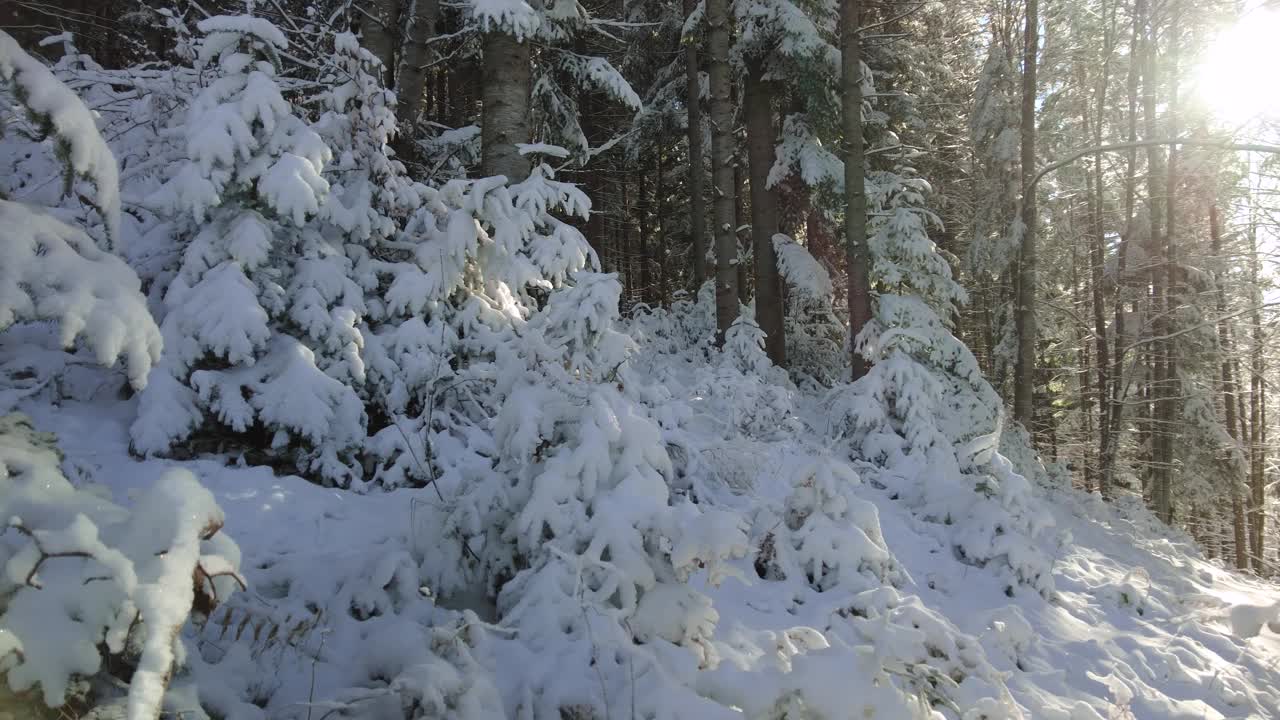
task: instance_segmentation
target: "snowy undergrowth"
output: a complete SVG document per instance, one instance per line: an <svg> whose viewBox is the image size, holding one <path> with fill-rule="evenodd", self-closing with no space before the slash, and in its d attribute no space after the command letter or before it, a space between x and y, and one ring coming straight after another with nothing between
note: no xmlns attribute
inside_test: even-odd
<svg viewBox="0 0 1280 720"><path fill-rule="evenodd" d="M1024 586L1007 596L1008 567L959 559L952 546L962 523L939 522L864 464L855 473L844 444L826 438L823 398L784 388L796 429L747 432L723 421L734 393L706 379L737 371L734 357L705 368L686 353L644 352L662 346L657 319L650 318L633 371L645 425L668 454L670 506L696 501L706 537L742 532L746 554L670 575L644 594L625 625L583 596L591 584L582 555L547 559L549 571L528 576L564 600L538 608L500 600L500 608L466 585L442 593L429 576L452 551L445 545L424 554L423 521L440 502L430 488L358 496L218 461L136 461L127 455L130 406L110 398L53 404L42 394L23 403L41 429L58 431L72 474L111 478L117 497L146 486L176 464L202 476L226 512L227 530L244 548L242 566L251 591L237 594L205 624L187 625L188 665L206 709L227 718L384 717L631 717L926 717L925 701L944 717L1105 718L1278 717L1280 639L1264 626L1252 639L1232 634L1233 609L1274 603L1276 588L1240 578L1206 561L1183 539L1170 539L1137 503L1106 505L1077 492L1032 484L1028 496L1053 519L1058 532L1029 542L1028 549L1053 559L1053 591L1043 594ZM598 418L615 405L605 396L592 403ZM688 536L685 557L697 557L697 534ZM639 644L618 633L627 626Z"/></svg>

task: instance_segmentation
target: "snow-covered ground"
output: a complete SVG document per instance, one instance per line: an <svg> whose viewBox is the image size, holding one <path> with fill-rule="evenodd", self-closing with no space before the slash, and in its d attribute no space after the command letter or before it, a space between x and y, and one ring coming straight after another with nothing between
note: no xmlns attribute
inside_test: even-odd
<svg viewBox="0 0 1280 720"><path fill-rule="evenodd" d="M854 495L874 506L897 580L873 591L895 593L894 613L868 619L849 609L849 598L806 592L804 582L767 580L765 538L753 533L751 553L724 568L718 587L701 571L689 581L710 596L718 618L696 654L672 644L652 655L688 689L686 717L714 717L776 701L780 688L792 687L815 712L832 707L859 718L842 691L861 672L852 649L876 631L840 632L840 624L906 624L919 631L925 663L959 683L943 696L961 706L958 714L935 702L935 711L968 718L1012 716L978 699L1007 690L1025 718L1041 720L1208 718L1280 718L1280 587L1240 576L1204 559L1185 537L1170 537L1135 500L1108 505L1075 491L1036 486L1035 496L1055 521L1040 548L1053 558L1053 592L1011 589L990 569L959 561L939 523L925 521L878 483L860 482ZM415 536L421 508L438 500L432 488L356 495L224 460L138 461L127 453L134 402L99 398L53 404L28 400L20 405L40 429L58 433L69 478L108 478L118 502L151 485L169 465L180 464L198 475L227 513L226 531L239 543L250 591L238 595L203 628L187 627L191 673L205 702L229 717L403 717L407 694L432 713L492 718L519 712L521 677L559 672L558 667L517 652L520 641L494 622L494 610L481 595L434 598L418 573L432 552ZM680 383L692 374L660 360L636 365L657 375L695 411L683 427L700 431L688 442L712 492L702 501L749 516L786 503L798 469L829 452L816 440L823 410L815 398L789 393L795 409L784 425L751 436L730 429L713 404ZM633 664L621 685L604 676L580 678L584 700L610 709L610 717L631 717L639 694L655 683ZM879 662L892 666L917 651L896 641L871 645ZM468 633L469 651L454 640Z"/></svg>

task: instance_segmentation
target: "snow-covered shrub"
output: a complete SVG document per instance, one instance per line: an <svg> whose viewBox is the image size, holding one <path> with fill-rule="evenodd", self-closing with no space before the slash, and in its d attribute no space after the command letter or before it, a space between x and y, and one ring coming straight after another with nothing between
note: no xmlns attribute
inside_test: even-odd
<svg viewBox="0 0 1280 720"><path fill-rule="evenodd" d="M836 432L851 441L856 456L881 468L875 479L926 519L946 525L957 552L968 561L983 565L999 559L1000 574L1011 588L1023 583L1044 594L1052 589L1050 560L1035 544L1052 522L1036 505L1032 487L997 451L1002 424L1000 400L981 374L971 353L944 328L933 311L917 298L883 295L878 299L875 318L860 338L864 351L877 359L870 373L855 384L834 390L828 399Z"/></svg>
<svg viewBox="0 0 1280 720"><path fill-rule="evenodd" d="M274 454L328 482L347 486L363 476L353 454L364 437L364 407L351 386L364 381L360 317L365 311L363 291L353 280L351 264L340 246L323 237L313 220L327 202L329 186L320 173L331 154L319 136L297 116L276 82L273 61L287 45L283 33L262 18L218 16L201 21L196 68L208 73L208 83L193 101L185 121L187 155L155 199L182 220L174 227L182 250L180 268L165 294L162 326L169 350L152 375L152 388L144 393L132 434L136 451L161 455L195 434L258 432Z"/></svg>
<svg viewBox="0 0 1280 720"><path fill-rule="evenodd" d="M190 663L200 680L200 703L218 716L240 720L297 719L326 714L332 718L498 718L504 713L489 670L476 663L472 646L485 624L472 613L445 610L422 583L417 564L404 549L376 546L354 548L344 552L306 552L278 559L261 569L255 594L237 595L195 631Z"/></svg>
<svg viewBox="0 0 1280 720"><path fill-rule="evenodd" d="M550 169L541 164L522 182L508 186L502 177L451 181L440 188L424 190L425 203L413 214L400 240L383 244L398 254L369 263L382 285L385 305L367 342L369 384L378 389L374 399L383 418L372 430L371 450L377 462L374 480L383 486L422 484L448 469L437 464L436 444L448 444L460 452L449 454L454 460L488 454L482 446L489 415L503 400L518 375L502 368L540 339L542 326L530 319L544 301L570 318L577 310L554 297L558 288L570 283L574 273L599 264L582 234L555 214L585 216L591 204L576 186L555 180ZM608 304L607 298L582 296L583 302ZM471 466L479 472L490 461L480 457Z"/></svg>
<svg viewBox="0 0 1280 720"><path fill-rule="evenodd" d="M92 351L98 363L110 366L123 356L125 369L134 388L144 388L150 367L160 359L161 335L146 307L137 276L123 261L99 249L87 234L54 218L45 210L0 199L0 223L7 229L0 236L0 314L0 333L15 323L52 320L59 324L61 345L71 348L79 337Z"/></svg>
<svg viewBox="0 0 1280 720"><path fill-rule="evenodd" d="M837 315L832 281L826 268L804 248L786 235L774 235L773 242L778 260L778 269L787 286L785 324L789 371L798 384L807 380L829 388L847 374L848 358L844 345L848 331Z"/></svg>
<svg viewBox="0 0 1280 720"><path fill-rule="evenodd" d="M70 348L81 337L100 364L111 366L122 356L129 379L134 388L144 388L148 371L159 358L162 340L142 298L138 277L124 262L100 249L86 233L59 220L43 209L5 199L0 193L0 225L7 229L0 236L0 333L19 322L56 321L62 346ZM117 238L120 216L116 164L83 102L38 61L23 52L10 36L0 31L0 85L28 115L35 130L56 143L59 156L64 160L67 188L77 176L90 179L96 192L91 194L111 238Z"/></svg>
<svg viewBox="0 0 1280 720"><path fill-rule="evenodd" d="M23 51L10 35L0 30L0 85L27 114L30 128L42 138L51 138L56 144L58 157L64 164L65 175L64 194L69 194L74 178L81 178L91 183L95 190L87 196L102 217L109 243L119 237L120 207L118 169L114 157L99 133L92 113L76 95L53 75L47 67Z"/></svg>
<svg viewBox="0 0 1280 720"><path fill-rule="evenodd" d="M851 490L862 481L848 465L831 458L820 457L801 467L794 473L792 493L787 497L781 522L762 541L763 550L756 558L757 572L766 579L793 576L802 577L818 592L834 591L851 595L899 580L896 565L880 532L877 510L874 505L853 495Z"/></svg>
<svg viewBox="0 0 1280 720"><path fill-rule="evenodd" d="M338 33L334 38L334 55L320 82L325 89L320 98L323 111L314 128L334 156L323 172L330 185L329 198L322 211L324 217L336 227L348 244L348 251L354 255L366 290L376 289L376 279L371 271L372 253L387 252L381 244L394 239L411 213L421 206L425 187L409 179L402 163L396 159L388 146L396 132L395 95L381 84L382 67L379 60L350 33Z"/></svg>
<svg viewBox="0 0 1280 720"><path fill-rule="evenodd" d="M1031 484L998 452L1003 423L1003 406L997 393L983 376L974 356L949 330L944 320L966 296L926 232L932 216L920 206L928 186L904 170L905 175L881 173L869 198L877 212L868 227L876 281L884 289L876 299L873 319L855 340L863 356L873 359L872 371L852 385L833 390L828 399L835 435L850 441L854 456L879 468L874 480L910 506L923 518L944 525L958 555L972 563L986 566L994 560L1010 594L1017 585L1028 585L1044 595L1052 589L1051 562L1036 542L1053 522L1036 504Z"/></svg>
<svg viewBox="0 0 1280 720"><path fill-rule="evenodd" d="M35 432L26 418L17 414L0 417L0 516L7 518L7 528L0 538L0 598L0 666L12 691L23 692L38 687L48 707L91 707L107 703L123 704L129 719L157 719L165 705L166 687L186 656L179 632L193 613L204 616L243 583L238 574L239 549L222 533L223 511L188 470L169 470L127 510L98 494L71 486L59 468L61 458L51 435ZM117 686L128 688L120 699Z"/></svg>

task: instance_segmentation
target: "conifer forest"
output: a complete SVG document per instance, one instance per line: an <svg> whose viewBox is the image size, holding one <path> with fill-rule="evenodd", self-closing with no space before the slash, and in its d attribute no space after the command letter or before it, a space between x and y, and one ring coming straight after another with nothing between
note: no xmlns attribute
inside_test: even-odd
<svg viewBox="0 0 1280 720"><path fill-rule="evenodd" d="M1280 389L1280 172L1280 0L0 0L0 720L1280 720Z"/></svg>

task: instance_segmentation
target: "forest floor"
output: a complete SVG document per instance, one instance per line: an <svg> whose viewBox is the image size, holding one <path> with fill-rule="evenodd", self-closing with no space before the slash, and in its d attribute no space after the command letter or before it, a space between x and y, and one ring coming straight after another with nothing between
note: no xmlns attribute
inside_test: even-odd
<svg viewBox="0 0 1280 720"><path fill-rule="evenodd" d="M1135 500L1110 504L1075 490L1047 487L1041 481L1034 491L1057 523L1051 549L1055 589L1048 599L1029 591L1007 596L1003 584L985 569L958 561L936 530L871 483L859 486L858 495L876 506L886 543L907 575L900 589L951 623L994 666L1025 717L1034 720L1280 718L1280 587L1229 571L1207 559L1183 537L1169 536ZM270 470L211 459L179 463L197 474L227 512L226 530L242 549L249 601L270 609L277 623L334 595L358 605L361 584L387 585L413 545L414 507L435 497L429 488L362 495L322 488L296 477L276 477ZM335 696L357 664L376 669L379 659L360 643L376 642L368 630L353 633L331 624L346 621L330 614L323 631L272 645L264 638L249 644L238 669L226 647L213 659L205 646L193 672L205 695L218 685L255 687L269 718L306 717L314 707L334 709L352 700ZM84 397L57 405L28 401L21 405L41 430L57 432L69 478L111 478L117 500L153 483L172 461L134 459L128 452L128 426L134 403ZM817 448L802 431L752 439L724 430L720 419L707 415L699 452L722 477L725 492L713 501L748 512L751 506L775 502L789 490L775 479ZM821 618L774 611L790 602L774 584L756 581L749 556L740 562L745 578L729 578L715 588L696 575L720 615L714 642L722 665L750 663L738 654L753 634L824 622ZM702 696L714 697L724 677L708 668L685 680ZM805 428L820 420L820 409L813 399L797 398L797 419ZM481 598L454 598L447 603L486 613ZM188 627L214 647L231 642L225 627L217 638ZM272 670L267 677L246 677L265 656ZM671 393L692 392L672 384L679 373L661 373Z"/></svg>

